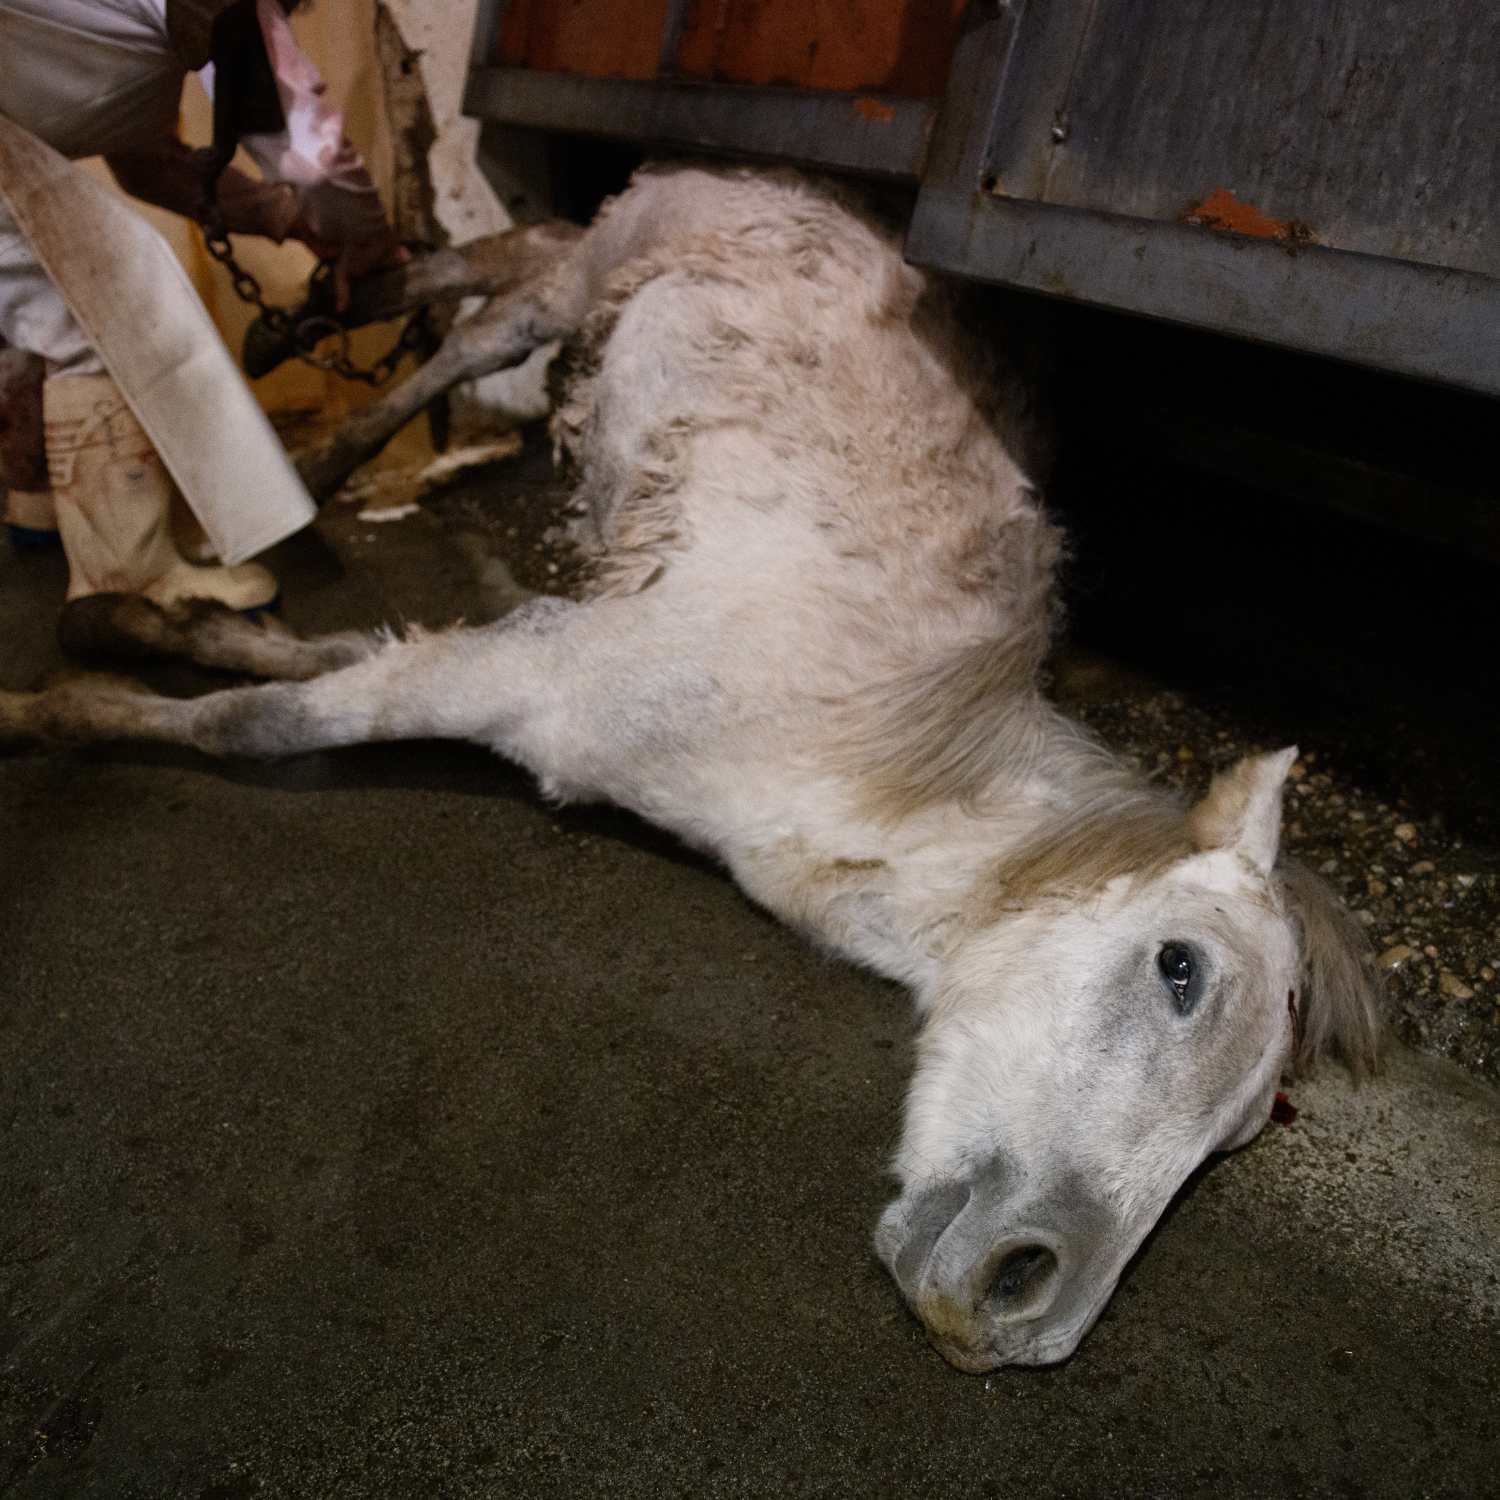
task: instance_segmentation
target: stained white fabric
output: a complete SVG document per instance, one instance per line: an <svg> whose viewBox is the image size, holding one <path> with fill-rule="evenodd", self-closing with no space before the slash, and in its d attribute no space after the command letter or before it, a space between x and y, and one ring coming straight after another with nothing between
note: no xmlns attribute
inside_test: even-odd
<svg viewBox="0 0 1500 1500"><path fill-rule="evenodd" d="M0 111L70 158L124 151L174 131L184 72L168 40L164 0L0 0Z"/></svg>

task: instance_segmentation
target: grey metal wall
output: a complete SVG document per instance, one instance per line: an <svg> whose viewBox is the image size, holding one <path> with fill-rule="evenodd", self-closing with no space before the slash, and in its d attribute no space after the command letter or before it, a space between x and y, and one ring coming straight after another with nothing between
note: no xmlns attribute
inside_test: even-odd
<svg viewBox="0 0 1500 1500"><path fill-rule="evenodd" d="M1337 357L1500 395L1500 283L1495 234L1500 188L1494 169L1500 110L1500 10L1484 0L1429 0L1410 6L1363 0L976 0L951 74L908 241L911 259L942 270Z"/></svg>
<svg viewBox="0 0 1500 1500"><path fill-rule="evenodd" d="M1015 64L1005 86L1016 105L1001 119L990 164L1009 196L1156 220L1181 220L1218 189L1296 231L1297 238L1335 248L1499 275L1500 7L1486 0L1422 0L1417 5L1361 0L1100 0L1092 5L1036 5L1021 16Z"/></svg>
<svg viewBox="0 0 1500 1500"><path fill-rule="evenodd" d="M940 109L928 101L602 78L475 65L468 109L498 123L781 159L922 184L907 243L912 261L950 272L1328 355L1500 395L1500 4L1476 0L971 0ZM484 0L481 33L490 36L503 0Z"/></svg>

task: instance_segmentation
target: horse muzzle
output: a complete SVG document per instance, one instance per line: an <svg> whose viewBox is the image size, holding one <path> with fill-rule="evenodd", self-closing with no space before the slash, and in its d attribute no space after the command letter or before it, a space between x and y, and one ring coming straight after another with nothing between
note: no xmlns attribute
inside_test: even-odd
<svg viewBox="0 0 1500 1500"><path fill-rule="evenodd" d="M1103 1204L1069 1184L1024 1200L1013 1190L1017 1175L998 1160L967 1181L938 1183L910 1191L887 1208L876 1231L876 1249L937 1348L950 1363L969 1373L982 1373L1006 1365L1052 1364L1071 1354L1108 1299L1128 1254L1117 1253L1125 1231Z"/></svg>

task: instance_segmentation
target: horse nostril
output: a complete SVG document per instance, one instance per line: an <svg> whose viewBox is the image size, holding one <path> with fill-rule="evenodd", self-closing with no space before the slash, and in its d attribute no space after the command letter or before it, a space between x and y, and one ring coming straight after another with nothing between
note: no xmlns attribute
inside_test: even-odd
<svg viewBox="0 0 1500 1500"><path fill-rule="evenodd" d="M1012 1313L1034 1310L1044 1299L1045 1293L1057 1271L1058 1263L1055 1254L1042 1244L1020 1246L1008 1253L999 1264L990 1287L990 1297L1003 1304L1005 1312Z"/></svg>

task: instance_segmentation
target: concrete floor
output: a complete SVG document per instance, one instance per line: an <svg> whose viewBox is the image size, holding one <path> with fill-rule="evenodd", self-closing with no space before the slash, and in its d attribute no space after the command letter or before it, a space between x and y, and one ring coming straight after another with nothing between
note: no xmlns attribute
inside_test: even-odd
<svg viewBox="0 0 1500 1500"><path fill-rule="evenodd" d="M516 772L462 747L421 744L318 755L264 768L149 748L31 751L0 757L0 1495L36 1497L875 1495L1500 1495L1500 1103L1493 1089L1444 1062L1397 1052L1382 1078L1356 1092L1336 1070L1292 1091L1298 1119L1199 1174L1149 1241L1096 1330L1063 1368L959 1376L932 1351L869 1250L908 1067L909 1011L898 988L814 955L711 868L625 815L546 809ZM309 627L482 611L472 557L431 514L376 527L343 512L281 559L291 622ZM0 684L28 686L50 665L60 563L0 549Z"/></svg>

